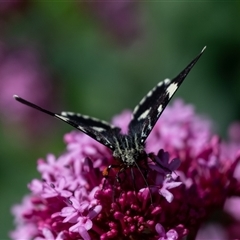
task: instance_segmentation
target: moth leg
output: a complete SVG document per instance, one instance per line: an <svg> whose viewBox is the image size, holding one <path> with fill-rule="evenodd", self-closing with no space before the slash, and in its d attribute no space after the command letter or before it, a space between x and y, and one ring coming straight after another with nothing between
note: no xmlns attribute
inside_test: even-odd
<svg viewBox="0 0 240 240"><path fill-rule="evenodd" d="M133 170L133 168L130 169L131 172L131 176L133 184L133 188L136 195L137 190L136 192L136 189L135 176Z"/></svg>
<svg viewBox="0 0 240 240"><path fill-rule="evenodd" d="M149 170L148 162L147 159L149 158L145 158L143 161L144 165L143 163L143 167L141 167L141 170L143 170L143 174L146 179L148 178L148 174Z"/></svg>
<svg viewBox="0 0 240 240"><path fill-rule="evenodd" d="M151 190L147 180L148 169L149 167L148 168L147 158L146 158L142 161L144 161L144 164L146 168L145 169L141 167L137 164L135 164L136 167L140 173L144 182L146 187L148 188L150 196L150 201L152 205L153 203L153 202ZM132 174L132 178L134 178L134 174Z"/></svg>
<svg viewBox="0 0 240 240"><path fill-rule="evenodd" d="M120 167L120 165L116 165L112 164L110 165L103 170L102 174L104 178L103 186L103 190L104 189L107 179L109 176L110 171L115 168L115 169Z"/></svg>
<svg viewBox="0 0 240 240"><path fill-rule="evenodd" d="M117 173L115 179L116 182L120 184L121 182L120 174L124 174L126 177L126 170L125 172L126 168L124 167L120 169Z"/></svg>
<svg viewBox="0 0 240 240"><path fill-rule="evenodd" d="M113 194L113 202L115 199L115 194L116 196L115 191L116 187L116 183L121 184L121 180L120 175L123 174L124 174L125 177L126 175L126 168L128 168L124 166L126 165L122 165L122 166L118 172L116 174L114 183Z"/></svg>

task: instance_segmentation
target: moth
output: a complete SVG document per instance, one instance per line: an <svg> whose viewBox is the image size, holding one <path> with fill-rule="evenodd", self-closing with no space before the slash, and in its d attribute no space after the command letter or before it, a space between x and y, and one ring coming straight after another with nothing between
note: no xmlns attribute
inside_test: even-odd
<svg viewBox="0 0 240 240"><path fill-rule="evenodd" d="M118 161L119 165L117 165L119 172L121 172L128 168L136 167L140 170L139 164L142 159L146 159L148 155L145 150L145 142L163 111L185 78L203 53L206 47L204 47L198 56L191 61L173 80L167 79L158 83L152 90L148 92L134 109L132 114L132 118L129 124L127 134L122 134L121 129L105 121L77 113L69 112L54 113L48 110L42 108L16 95L12 96L21 103L45 113L71 125L105 146L111 150L114 158ZM103 175L107 176L109 171L112 167L116 167L116 165L110 165L103 173ZM145 184L147 183L144 177Z"/></svg>

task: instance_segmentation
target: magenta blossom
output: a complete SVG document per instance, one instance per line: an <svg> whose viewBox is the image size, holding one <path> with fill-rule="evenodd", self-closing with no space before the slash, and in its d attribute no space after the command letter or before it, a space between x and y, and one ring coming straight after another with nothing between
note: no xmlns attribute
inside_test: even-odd
<svg viewBox="0 0 240 240"><path fill-rule="evenodd" d="M28 134L34 134L34 138L36 138L36 133L39 133L48 126L46 119L42 114L22 106L16 102L12 101L9 97L17 92L23 96L30 99L36 103L43 106L51 106L54 101L53 86L53 79L51 79L49 71L45 68L43 62L42 64L40 53L33 47L25 47L11 48L5 44L0 42L0 108L2 115L1 120L5 123L17 124L21 123L21 126L23 126ZM42 124L37 123L37 121L33 121L33 116L41 120Z"/></svg>
<svg viewBox="0 0 240 240"><path fill-rule="evenodd" d="M219 137L212 134L210 121L195 114L194 108L179 100L175 102L165 110L160 119L147 139L146 148L149 155L147 162L139 161L139 169L129 168L122 172L117 168L111 168L106 180L101 173L111 164L118 164L110 151L104 146L82 133L75 131L65 135L67 149L65 153L58 157L49 154L45 160L38 160L38 169L42 180L35 179L29 184L30 194L26 196L21 204L14 206L12 210L15 217L16 229L11 232L11 239L99 239L103 240L110 239L172 239L181 239L186 236L194 238L203 223L217 210L222 210L227 198L240 195L240 173L236 173L240 154L226 154L228 143L222 143ZM121 128L126 133L131 114L127 111L113 119L113 123Z"/></svg>
<svg viewBox="0 0 240 240"><path fill-rule="evenodd" d="M88 10L88 12L96 21L103 29L107 30L107 33L117 41L118 43L127 45L132 43L141 33L142 29L141 28L141 22L139 4L137 1L116 1L112 0L108 1L103 1L98 0L94 1L87 1L81 2L81 6L87 8L83 10Z"/></svg>

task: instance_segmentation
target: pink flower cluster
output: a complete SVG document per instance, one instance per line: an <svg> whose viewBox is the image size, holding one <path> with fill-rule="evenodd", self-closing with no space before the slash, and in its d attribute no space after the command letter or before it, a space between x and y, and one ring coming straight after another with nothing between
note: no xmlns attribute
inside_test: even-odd
<svg viewBox="0 0 240 240"><path fill-rule="evenodd" d="M219 137L212 134L210 121L197 115L191 105L186 105L179 99L166 109L147 140L146 146L147 152L151 153L149 163L141 165L141 172L137 169L128 169L120 174L116 168L111 168L107 179L103 178L102 171L111 164L116 164L110 151L104 146L80 132L75 131L65 135L65 140L67 147L66 152L57 158L49 154L45 160L38 160L38 169L42 180L35 179L28 185L31 193L24 198L21 204L14 206L12 210L15 219L16 229L10 233L12 239L82 239L86 240L93 239L160 239L181 239L185 236L189 236L194 239L202 224L217 210L222 210L228 198L240 195L240 173L237 167L240 157L240 143L235 141L221 142ZM131 114L128 110L113 119L114 124L121 127L122 131L126 133ZM171 170L173 174L167 174L165 169ZM148 187L142 176L146 176Z"/></svg>
<svg viewBox="0 0 240 240"><path fill-rule="evenodd" d="M49 124L44 115L29 108L23 106L12 100L13 99L8 97L16 93L42 106L51 106L55 96L53 93L53 78L49 75L51 75L42 62L42 56L34 47L24 46L12 48L6 44L0 41L0 108L2 115L1 121L2 120L4 124L20 124L24 127L25 132L29 134L29 136L34 135L34 139L42 130L47 128ZM42 124L38 123L32 119L33 115L40 120Z"/></svg>
<svg viewBox="0 0 240 240"><path fill-rule="evenodd" d="M81 2L80 0L81 7L85 7L84 10L88 10L89 15L93 17L96 21L98 25L107 31L108 35L112 37L116 41L120 44L128 45L134 42L142 33L142 29L140 15L141 15L139 3L136 1L102 1L96 0L98 1L87 1Z"/></svg>

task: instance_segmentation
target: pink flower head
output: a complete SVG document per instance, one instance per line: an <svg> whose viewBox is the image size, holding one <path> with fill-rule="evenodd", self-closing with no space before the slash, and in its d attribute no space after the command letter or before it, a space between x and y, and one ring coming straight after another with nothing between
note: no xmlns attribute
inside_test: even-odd
<svg viewBox="0 0 240 240"><path fill-rule="evenodd" d="M91 1L82 3L82 6L86 6L88 9L91 16L95 18L99 25L107 30L114 39L119 43L124 44L128 44L132 42L135 38L139 36L141 32L141 26L139 15L138 3L134 1L102 1L96 0L98 1Z"/></svg>
<svg viewBox="0 0 240 240"><path fill-rule="evenodd" d="M233 196L239 196L240 192L239 180L234 175L239 158L237 154L227 155L222 151L224 143L220 141L219 137L212 134L210 130L210 121L196 115L192 106L186 105L182 101L178 101L168 107L148 138L146 145L149 155L147 161L139 161L138 168L130 167L121 171L117 161L113 157L111 151L104 146L82 133L74 131L65 135L67 149L65 153L58 157L49 154L46 160L40 159L37 167L42 180L34 179L29 185L30 193L21 204L12 208L16 219L16 228L11 234L12 239L104 239L181 239L189 234L194 237L203 222L214 212L218 209L222 209L227 198ZM130 120L129 113L125 112L114 118L114 123L122 128L124 133ZM101 173L110 165L106 180ZM176 132L172 131L173 127Z"/></svg>
<svg viewBox="0 0 240 240"><path fill-rule="evenodd" d="M52 82L50 79L49 73L42 63L41 64L39 53L32 47L27 47L11 49L4 44L0 44L0 109L3 116L2 120L6 123L13 123L17 124L21 123L29 133L40 133L42 129L47 126L46 119L42 114L23 106L12 100L11 96L18 94L25 97L42 106L51 106L53 101L52 86ZM43 121L42 127L35 121L33 121L33 116Z"/></svg>

